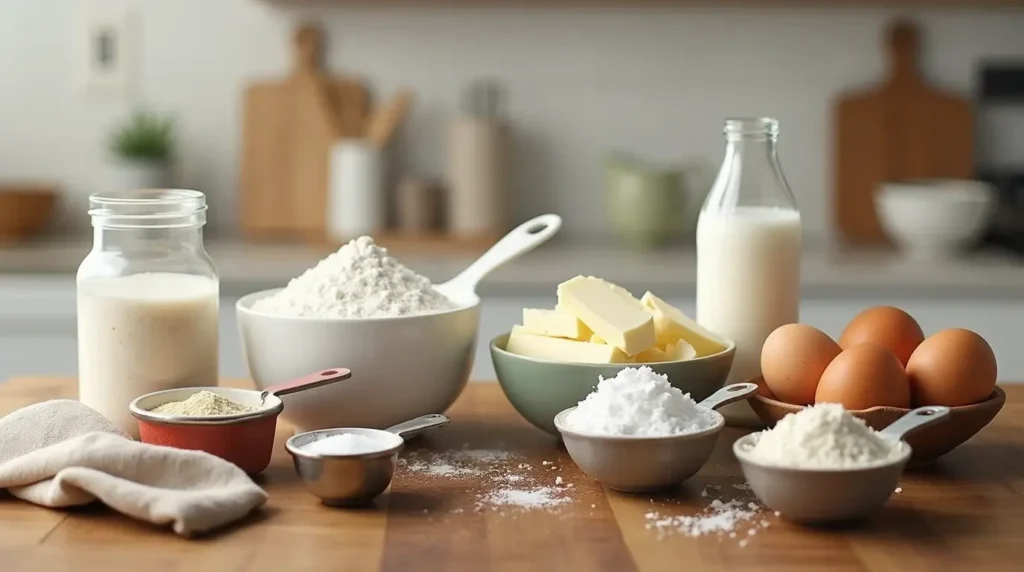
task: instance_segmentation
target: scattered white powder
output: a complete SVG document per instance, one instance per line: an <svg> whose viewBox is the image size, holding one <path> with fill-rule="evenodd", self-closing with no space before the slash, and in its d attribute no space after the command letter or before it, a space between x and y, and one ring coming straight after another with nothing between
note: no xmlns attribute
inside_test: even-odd
<svg viewBox="0 0 1024 572"><path fill-rule="evenodd" d="M714 533L724 534L734 532L742 524L752 520L762 512L758 505L738 500L722 501L715 498L707 508L695 515L663 516L653 510L645 515L648 529L658 529L659 533L676 532L692 537L696 537Z"/></svg>
<svg viewBox="0 0 1024 572"><path fill-rule="evenodd" d="M285 288L254 303L253 310L273 314L294 317L335 318L372 318L416 315L455 308L455 304L449 299L433 289L430 280L409 269L390 256L385 248L377 246L372 238L364 236L351 241L290 282Z"/></svg>
<svg viewBox="0 0 1024 572"><path fill-rule="evenodd" d="M695 432L713 427L719 418L712 411L698 406L696 402L678 389L670 385L666 376L655 373L650 367L624 368L614 377L607 379L600 377L596 390L588 395L565 419L566 425L572 430L593 434L650 436L663 436Z"/></svg>
<svg viewBox="0 0 1024 572"><path fill-rule="evenodd" d="M793 467L820 468L848 468L887 462L899 458L906 451L906 445L902 442L887 440L839 405L826 403L807 407L780 420L773 429L760 432L755 443L748 451L754 460L771 465Z"/></svg>
<svg viewBox="0 0 1024 572"><path fill-rule="evenodd" d="M361 434L349 433L344 433L327 437L308 443L301 447L301 451L323 455L356 455L380 451L388 448L388 444Z"/></svg>
<svg viewBox="0 0 1024 572"><path fill-rule="evenodd" d="M503 507L510 506L525 509L556 507L567 503L572 500L561 495L561 491L553 487L536 487L528 489L505 488L484 494L479 497L478 508L488 504L494 507Z"/></svg>
<svg viewBox="0 0 1024 572"><path fill-rule="evenodd" d="M706 507L695 514L683 515L666 515L654 510L645 514L646 528L657 530L659 541L672 534L680 534L692 537L711 535L717 535L720 539L746 537L738 542L740 547L746 546L747 540L772 524L767 519L763 518L764 510L749 491L749 486L744 487L733 485L734 489L746 491L739 497L730 499L715 499ZM722 487L708 485L700 496L707 497L720 491Z"/></svg>

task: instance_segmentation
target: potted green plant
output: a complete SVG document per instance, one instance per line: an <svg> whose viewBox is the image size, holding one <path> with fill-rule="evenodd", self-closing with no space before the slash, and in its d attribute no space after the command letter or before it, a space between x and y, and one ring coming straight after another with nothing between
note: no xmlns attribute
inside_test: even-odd
<svg viewBox="0 0 1024 572"><path fill-rule="evenodd" d="M169 188L173 186L172 162L174 149L175 129L174 118L145 110L138 110L112 130L109 141L109 150L112 158L111 165L111 184L114 189L127 190L145 188Z"/></svg>

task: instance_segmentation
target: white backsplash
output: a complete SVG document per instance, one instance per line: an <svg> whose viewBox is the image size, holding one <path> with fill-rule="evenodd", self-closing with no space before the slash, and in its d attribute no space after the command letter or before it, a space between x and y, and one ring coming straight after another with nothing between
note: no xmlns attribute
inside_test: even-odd
<svg viewBox="0 0 1024 572"><path fill-rule="evenodd" d="M325 20L330 44L328 63L334 70L366 76L377 93L387 98L398 86L410 86L417 95L414 112L395 149L394 161L407 172L438 176L443 160L442 138L447 119L455 111L461 87L478 75L497 77L505 86L517 142L513 168L518 219L546 210L562 213L570 234L600 234L605 224L599 161L602 152L615 146L656 158L698 157L716 166L722 155L721 120L728 115L773 115L781 120L780 156L811 233L827 235L829 223L831 100L842 90L869 84L885 72L881 35L891 11L872 9L485 9L391 7L378 9L324 8L304 13ZM212 228L225 232L234 229L242 86L246 80L283 74L290 64L290 26L299 14L254 0L125 0L140 20L139 81L142 99L180 114L184 136L179 165L180 183L210 194ZM85 97L76 89L74 48L81 11L91 3L73 0L0 0L0 179L41 178L60 180L70 194L65 206L72 227L86 228L85 196L104 187L103 146L108 126L130 108L130 101ZM972 11L939 10L916 14L924 29L923 69L930 82L969 94L979 58L1024 58L1024 10ZM91 5L114 6L117 0L93 0Z"/></svg>

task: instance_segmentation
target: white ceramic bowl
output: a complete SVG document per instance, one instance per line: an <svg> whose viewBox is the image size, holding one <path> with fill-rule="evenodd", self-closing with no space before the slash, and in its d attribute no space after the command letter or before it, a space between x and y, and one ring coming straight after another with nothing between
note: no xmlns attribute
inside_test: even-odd
<svg viewBox="0 0 1024 572"><path fill-rule="evenodd" d="M286 407L282 416L302 432L335 427L363 427L381 429L422 415L447 411L465 387L472 368L479 321L479 298L474 294L445 292L458 306L456 310L406 317L362 319L328 319L283 317L251 310L254 302L277 291L273 289L254 293L240 299L236 307L243 352L250 373L259 389L327 368L343 367L352 370L352 378L344 382L283 396Z"/></svg>
<svg viewBox="0 0 1024 572"><path fill-rule="evenodd" d="M942 258L951 256L976 243L986 229L994 210L996 202L995 189L989 184L981 181L946 179L938 179L898 183L884 183L874 198L881 227L897 246L908 255L915 258Z"/></svg>

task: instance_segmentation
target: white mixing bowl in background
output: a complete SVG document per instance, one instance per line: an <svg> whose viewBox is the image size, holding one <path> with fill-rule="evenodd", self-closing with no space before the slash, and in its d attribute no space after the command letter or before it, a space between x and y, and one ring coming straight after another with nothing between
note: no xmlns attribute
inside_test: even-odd
<svg viewBox="0 0 1024 572"><path fill-rule="evenodd" d="M876 211L883 229L896 245L910 257L934 259L952 256L976 243L987 228L993 214L996 203L996 190L990 183L972 180L937 179L895 183L884 183L875 195Z"/></svg>
<svg viewBox="0 0 1024 572"><path fill-rule="evenodd" d="M319 370L344 367L352 371L351 380L281 397L286 406L282 416L302 432L335 427L361 427L381 429L421 415L444 412L453 404L467 383L472 368L478 331L480 298L474 292L479 281L497 267L547 241L561 228L561 218L549 213L528 221L509 233L456 278L434 287L457 304L454 310L402 317L368 318L313 318L280 316L252 310L254 302L279 290L266 290L247 295L236 302L237 318L244 357L254 382L259 389Z"/></svg>

